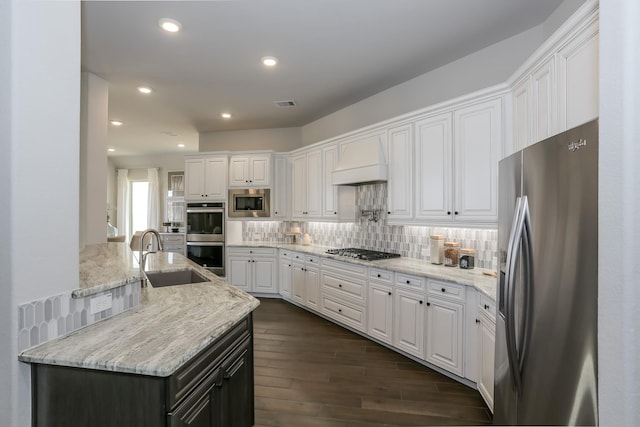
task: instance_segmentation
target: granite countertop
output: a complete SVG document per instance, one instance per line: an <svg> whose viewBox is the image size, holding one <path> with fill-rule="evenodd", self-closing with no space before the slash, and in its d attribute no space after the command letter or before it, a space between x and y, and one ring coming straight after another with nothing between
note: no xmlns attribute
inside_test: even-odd
<svg viewBox="0 0 640 427"><path fill-rule="evenodd" d="M79 252L79 288L71 292L74 298L79 298L89 296L140 280L139 265L133 253L125 243L101 243L103 244L88 245Z"/></svg>
<svg viewBox="0 0 640 427"><path fill-rule="evenodd" d="M254 310L259 304L258 300L246 293L230 285L221 278L198 266L179 254L161 252L148 255L147 271L166 271L193 268L211 281L202 283L154 288L150 285L142 290L142 304L126 312L59 338L26 350L19 355L19 360L30 363L40 363L165 377L170 375Z"/></svg>
<svg viewBox="0 0 640 427"><path fill-rule="evenodd" d="M408 274L427 277L433 279L453 282L474 287L495 301L497 297L497 278L483 274L485 273L496 273L490 270L476 268L468 270L431 264L427 261L402 257L373 261L366 261L335 255L326 254L326 250L332 248L319 245L305 245L270 242L240 242L226 245L230 247L259 247L284 249L355 264Z"/></svg>

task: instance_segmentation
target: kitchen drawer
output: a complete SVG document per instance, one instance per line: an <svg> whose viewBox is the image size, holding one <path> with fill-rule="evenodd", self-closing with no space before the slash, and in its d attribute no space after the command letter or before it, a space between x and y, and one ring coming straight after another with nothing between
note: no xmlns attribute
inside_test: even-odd
<svg viewBox="0 0 640 427"><path fill-rule="evenodd" d="M184 244L185 240L184 236L185 235L176 233L175 235L169 234L163 234L162 237L163 244L168 244L173 243Z"/></svg>
<svg viewBox="0 0 640 427"><path fill-rule="evenodd" d="M425 285L426 279L423 277L415 276L402 273L395 273L395 284L401 286L414 289L425 290Z"/></svg>
<svg viewBox="0 0 640 427"><path fill-rule="evenodd" d="M393 281L393 273L392 271L373 268L369 268L369 279L374 280L380 282L391 284Z"/></svg>
<svg viewBox="0 0 640 427"><path fill-rule="evenodd" d="M343 276L337 275L330 271L326 271L323 267L322 282L323 290L329 290L344 298L350 299L357 303L364 304L366 299L366 288L365 281L352 278L346 278Z"/></svg>
<svg viewBox="0 0 640 427"><path fill-rule="evenodd" d="M310 255L305 255L304 259L308 266L309 265L317 265L319 268L320 264L320 258L316 256Z"/></svg>
<svg viewBox="0 0 640 427"><path fill-rule="evenodd" d="M496 302L492 300L489 296L485 295L486 294L479 293L480 297L479 299L479 303L478 312L484 312L494 323L496 320Z"/></svg>
<svg viewBox="0 0 640 427"><path fill-rule="evenodd" d="M280 258L290 260L292 257L292 252L288 250L280 250L279 253Z"/></svg>
<svg viewBox="0 0 640 427"><path fill-rule="evenodd" d="M322 312L329 317L362 332L366 332L365 312L365 308L356 306L356 305L347 303L331 296L323 295L323 307Z"/></svg>
<svg viewBox="0 0 640 427"><path fill-rule="evenodd" d="M305 254L304 254L297 252L291 252L291 259L294 260L298 260L302 262L304 262L305 258Z"/></svg>
<svg viewBox="0 0 640 427"><path fill-rule="evenodd" d="M163 245L163 251L166 252L174 252L184 254L185 252L185 247L184 243L180 244L173 244Z"/></svg>
<svg viewBox="0 0 640 427"><path fill-rule="evenodd" d="M443 297L458 301L464 301L465 297L465 286L457 284L429 279L427 285L427 293L434 296Z"/></svg>
<svg viewBox="0 0 640 427"><path fill-rule="evenodd" d="M237 247L229 247L228 250L228 255L247 256L262 256L275 257L277 249L271 248L259 248Z"/></svg>
<svg viewBox="0 0 640 427"><path fill-rule="evenodd" d="M323 269L329 268L339 272L347 274L364 279L366 279L366 275L367 267L362 265L348 263L334 260L330 259L323 259L322 265Z"/></svg>

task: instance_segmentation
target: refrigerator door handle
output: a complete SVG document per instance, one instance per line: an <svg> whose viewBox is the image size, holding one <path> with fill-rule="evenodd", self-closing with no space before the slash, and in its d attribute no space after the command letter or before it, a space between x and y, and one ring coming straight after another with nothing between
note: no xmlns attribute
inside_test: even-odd
<svg viewBox="0 0 640 427"><path fill-rule="evenodd" d="M517 251L513 252L516 241L519 237L517 230L521 215L522 198L518 197L516 200L515 212L507 246L507 256L505 270L505 278L501 285L504 284L504 290L501 289L501 293L504 297L505 302L503 306L504 307L506 346L508 363L513 385L516 387L516 391L518 394L520 389L519 376L516 380L515 366L519 365L517 359L515 338L515 333L512 328L516 327L512 321L514 317L513 305L511 304L513 291L513 284L515 259L517 259Z"/></svg>
<svg viewBox="0 0 640 427"><path fill-rule="evenodd" d="M522 372L526 351L527 337L530 329L531 307L531 294L533 287L533 279L532 274L533 270L532 241L530 213L527 196L523 196L523 228L522 232L523 244L523 262L524 276L523 290L524 294L523 299L523 323L518 347L519 361L519 370Z"/></svg>
<svg viewBox="0 0 640 427"><path fill-rule="evenodd" d="M524 240L523 250L524 254L525 282L524 286L525 298L524 314L525 324L525 332L528 328L527 324L528 312L530 282L529 273L531 264L530 255L530 222L527 196L522 196L518 202L516 215L514 219L515 226L512 230L514 239L510 248L511 256L508 260L508 273L506 293L506 317L505 326L507 351L512 381L518 395L522 395L522 386L521 375L523 359L522 354L524 339L524 334L520 333L520 341L516 336L515 281L518 266L520 246Z"/></svg>

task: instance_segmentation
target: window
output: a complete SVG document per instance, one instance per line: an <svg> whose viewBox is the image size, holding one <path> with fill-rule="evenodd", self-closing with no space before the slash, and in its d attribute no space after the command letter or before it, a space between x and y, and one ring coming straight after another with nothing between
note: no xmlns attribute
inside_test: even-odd
<svg viewBox="0 0 640 427"><path fill-rule="evenodd" d="M148 181L131 181L131 217L132 233L145 230L148 228L148 205L149 183Z"/></svg>

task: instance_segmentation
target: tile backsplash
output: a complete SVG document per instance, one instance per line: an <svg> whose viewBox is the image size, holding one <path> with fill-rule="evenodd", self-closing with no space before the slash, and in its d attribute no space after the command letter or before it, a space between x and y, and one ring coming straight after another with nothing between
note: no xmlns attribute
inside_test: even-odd
<svg viewBox="0 0 640 427"><path fill-rule="evenodd" d="M141 292L140 281L128 284L88 297L74 298L71 291L65 293L19 305L18 310L18 350L22 351L30 347L46 342L102 320L121 313L140 304ZM90 300L98 296L111 294L112 302L112 308L95 314L90 313Z"/></svg>
<svg viewBox="0 0 640 427"><path fill-rule="evenodd" d="M371 220L370 215L358 215L356 222L350 223L273 221L243 221L242 238L247 241L291 242L291 237L284 234L294 226L301 226L302 233L310 234L313 244L334 247L355 247L400 253L404 257L428 260L430 255L429 234L440 234L446 236L446 240L459 242L462 247L476 249L476 267L496 270L497 266L497 229L478 229L387 225L386 196L386 183L358 186L356 202L358 214L363 210L376 211L378 216L377 222Z"/></svg>

